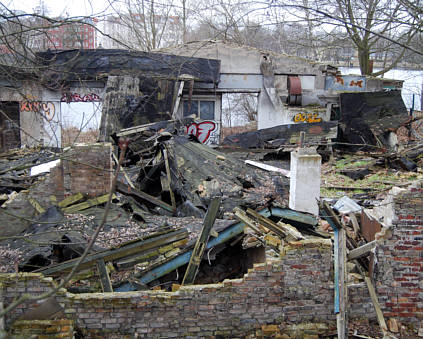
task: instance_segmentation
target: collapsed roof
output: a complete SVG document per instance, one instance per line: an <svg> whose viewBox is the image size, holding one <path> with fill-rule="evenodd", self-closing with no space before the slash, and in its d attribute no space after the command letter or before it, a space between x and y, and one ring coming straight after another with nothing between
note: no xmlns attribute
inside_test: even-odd
<svg viewBox="0 0 423 339"><path fill-rule="evenodd" d="M47 67L47 71L43 76L43 80L50 85L72 81L91 80L96 80L104 78L110 75L130 75L136 77L142 77L163 78L176 80L182 76L189 77L197 81L216 83L219 79L220 61L216 60L187 57L167 54L121 50L115 50L97 49L95 50L84 50L50 51L38 53L40 63Z"/></svg>

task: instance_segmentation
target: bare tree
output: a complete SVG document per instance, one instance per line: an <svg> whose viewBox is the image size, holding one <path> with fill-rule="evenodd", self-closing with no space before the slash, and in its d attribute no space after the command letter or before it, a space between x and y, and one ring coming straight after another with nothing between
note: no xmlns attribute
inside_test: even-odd
<svg viewBox="0 0 423 339"><path fill-rule="evenodd" d="M295 0L289 3L280 2L270 6L277 10L290 10L290 14L302 22L324 24L328 27L342 27L345 34L357 50L361 74L375 76L383 74L395 67L404 55L421 24L419 17L415 15L415 6L405 6L404 1L396 0L337 0L333 2L322 0L315 0L311 2L303 0ZM371 62L374 54L385 52L385 64L382 70L373 73ZM307 25L308 29L314 31L314 27Z"/></svg>

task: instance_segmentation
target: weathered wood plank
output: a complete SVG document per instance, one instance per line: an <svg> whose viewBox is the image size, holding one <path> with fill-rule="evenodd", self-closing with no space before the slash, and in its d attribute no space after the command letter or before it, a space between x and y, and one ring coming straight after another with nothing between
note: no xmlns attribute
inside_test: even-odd
<svg viewBox="0 0 423 339"><path fill-rule="evenodd" d="M348 303L347 286L346 277L347 279L346 264L346 233L345 229L339 229L338 244L338 265L339 281L338 279L339 287L339 312L337 315L337 322L338 338L343 339L348 337L348 330L347 307Z"/></svg>
<svg viewBox="0 0 423 339"><path fill-rule="evenodd" d="M172 189L171 184L172 180L171 179L171 175L169 163L168 154L166 148L163 148L163 155L165 162L166 173L167 175L168 187L170 195L172 207L175 211L176 209L176 202L174 193Z"/></svg>
<svg viewBox="0 0 423 339"><path fill-rule="evenodd" d="M185 238L189 235L186 229L178 230L144 240L134 241L130 243L114 249L99 252L88 255L78 268L80 270L92 266L98 259L102 259L105 261L109 261L119 259L137 253L149 250L153 248L162 246ZM43 273L45 275L53 275L56 273L65 271L71 269L78 262L79 258L75 258L62 263L37 270L37 272Z"/></svg>
<svg viewBox="0 0 423 339"><path fill-rule="evenodd" d="M374 306L377 317L378 322L381 329L384 335L387 334L388 331L386 323L379 303L378 300L376 293L370 278L366 276L365 279L373 305Z"/></svg>
<svg viewBox="0 0 423 339"><path fill-rule="evenodd" d="M74 213L100 204L105 203L107 202L109 198L109 194L105 194L105 195L100 196L72 206L63 209L63 212L68 213ZM116 197L113 193L112 199L113 199L117 198Z"/></svg>
<svg viewBox="0 0 423 339"><path fill-rule="evenodd" d="M287 224L282 223L284 222L279 221L277 224L284 232L286 234L287 238L287 240L292 240L296 241L305 239L301 232L299 232L294 226Z"/></svg>
<svg viewBox="0 0 423 339"><path fill-rule="evenodd" d="M41 214L45 212L46 210L33 198L29 198L28 200L30 203L39 214Z"/></svg>
<svg viewBox="0 0 423 339"><path fill-rule="evenodd" d="M317 225L318 221L317 218L311 215L288 209L284 209L276 207L272 207L270 211L272 215L293 221L295 221L313 226Z"/></svg>
<svg viewBox="0 0 423 339"><path fill-rule="evenodd" d="M373 241L368 243L364 245L350 251L347 256L347 260L350 261L364 256L367 255L375 248L376 244L376 240Z"/></svg>
<svg viewBox="0 0 423 339"><path fill-rule="evenodd" d="M257 212L251 209L247 209L247 213L257 219L258 222L276 234L281 237L285 237L286 235L284 231L275 223L269 219L261 215Z"/></svg>
<svg viewBox="0 0 423 339"><path fill-rule="evenodd" d="M120 167L120 169L124 175L125 178L131 188L135 188L135 187L132 181L123 167ZM117 165L119 164L119 161L115 154L112 151L112 156L114 160Z"/></svg>
<svg viewBox="0 0 423 339"><path fill-rule="evenodd" d="M113 290L109 275L104 259L101 259L97 260L97 266L100 277L100 280L103 292L113 292Z"/></svg>
<svg viewBox="0 0 423 339"><path fill-rule="evenodd" d="M81 200L85 197L84 196L82 193L77 193L66 198L58 203L58 207L63 208L64 208Z"/></svg>
<svg viewBox="0 0 423 339"><path fill-rule="evenodd" d="M263 234L263 232L259 229L256 226L254 220L248 217L244 211L237 207L234 210L235 215L238 219L239 220L244 223L249 227L254 230L257 234Z"/></svg>
<svg viewBox="0 0 423 339"><path fill-rule="evenodd" d="M206 214L204 218L203 225L201 233L196 242L186 271L181 285L189 285L194 283L199 267L201 263L202 257L206 248L210 233L213 226L218 213L221 200L221 197L214 197L211 201Z"/></svg>

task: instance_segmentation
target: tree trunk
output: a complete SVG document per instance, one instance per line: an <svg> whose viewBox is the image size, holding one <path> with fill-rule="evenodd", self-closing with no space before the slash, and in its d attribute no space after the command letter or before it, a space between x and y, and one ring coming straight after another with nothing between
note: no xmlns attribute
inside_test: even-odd
<svg viewBox="0 0 423 339"><path fill-rule="evenodd" d="M370 53L368 49L358 49L358 54L360 69L362 75L371 75L370 62Z"/></svg>

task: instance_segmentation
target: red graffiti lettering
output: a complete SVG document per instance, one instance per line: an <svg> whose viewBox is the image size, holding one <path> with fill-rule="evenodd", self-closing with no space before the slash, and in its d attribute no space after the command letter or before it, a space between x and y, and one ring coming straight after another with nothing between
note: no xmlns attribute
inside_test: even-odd
<svg viewBox="0 0 423 339"><path fill-rule="evenodd" d="M186 127L186 133L189 134L196 136L201 143L207 143L212 132L216 130L216 123L213 121L203 121L203 122L196 124L198 123L193 123L187 126Z"/></svg>
<svg viewBox="0 0 423 339"><path fill-rule="evenodd" d="M96 102L100 101L100 97L96 93L92 93L84 95L82 95L78 93L63 93L61 99L62 102L68 102L66 103L75 102Z"/></svg>

